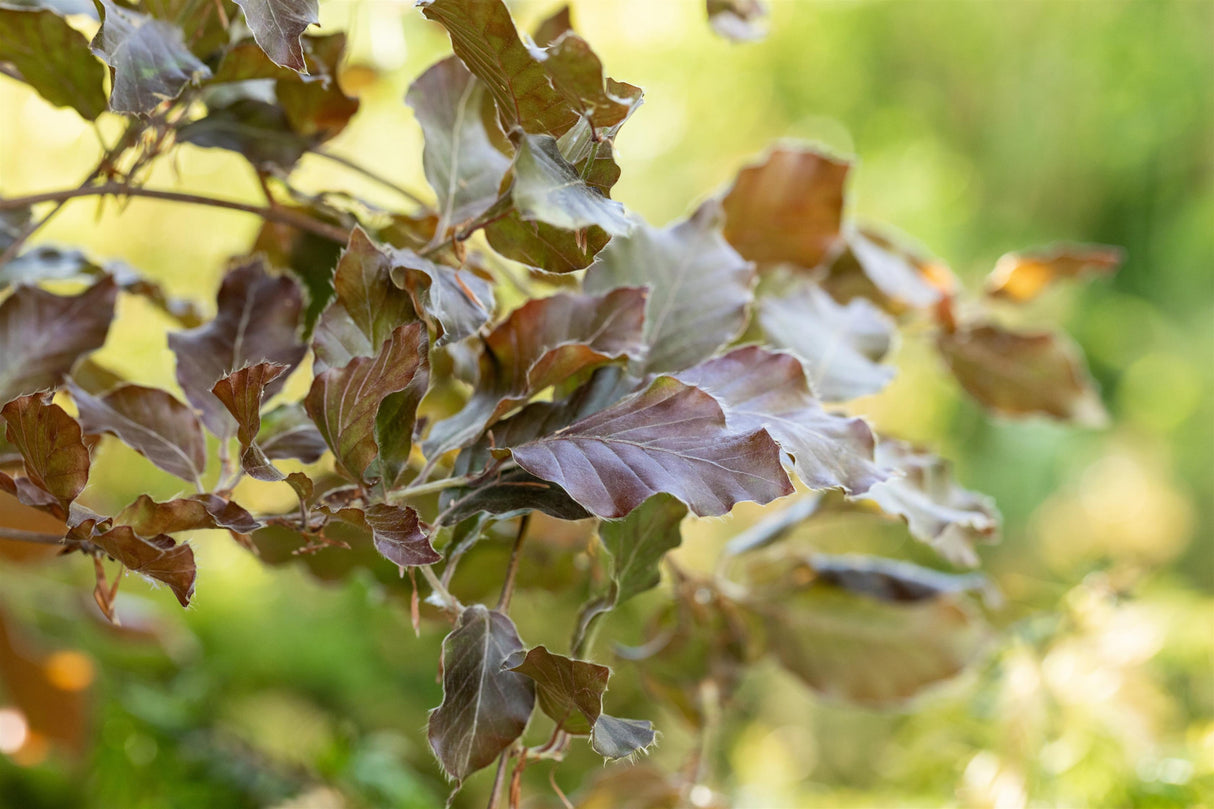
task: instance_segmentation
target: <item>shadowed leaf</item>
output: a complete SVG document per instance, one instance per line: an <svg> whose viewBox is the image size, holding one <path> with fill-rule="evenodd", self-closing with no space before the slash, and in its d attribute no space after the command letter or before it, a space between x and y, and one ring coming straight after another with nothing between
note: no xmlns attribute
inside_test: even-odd
<svg viewBox="0 0 1214 809"><path fill-rule="evenodd" d="M443 701L430 715L428 735L431 747L446 773L460 783L470 774L491 763L522 734L535 704L535 684L529 677L502 668L508 658L524 648L511 619L482 605L474 605L462 611L454 630L444 639L442 661Z"/></svg>
<svg viewBox="0 0 1214 809"><path fill-rule="evenodd" d="M675 375L679 380L709 392L722 405L731 430L744 431L765 428L782 448L793 457L796 472L811 489L841 488L849 494L861 494L884 477L873 461L875 439L869 426L861 419L825 413L812 395L801 363L792 355L773 352L749 345Z"/></svg>
<svg viewBox="0 0 1214 809"><path fill-rule="evenodd" d="M242 369L219 380L212 388L213 394L221 401L237 422L237 435L241 450L241 462L244 469L250 476L263 481L280 481L285 477L271 464L256 440L261 428L261 409L266 386L288 370L286 366L273 363L263 362Z"/></svg>
<svg viewBox="0 0 1214 809"><path fill-rule="evenodd" d="M450 513L444 518L444 524L454 524L478 513L487 513L504 520L533 511L540 511L561 520L578 520L588 518L590 514L557 485L540 479L521 469L513 469L469 488L453 490Z"/></svg>
<svg viewBox="0 0 1214 809"><path fill-rule="evenodd" d="M706 0L706 7L710 25L717 34L736 42L758 41L766 37L768 32L766 21L768 10L765 3L755 0Z"/></svg>
<svg viewBox="0 0 1214 809"><path fill-rule="evenodd" d="M263 415L256 442L267 459L279 459L294 458L309 464L317 461L328 448L324 440L300 402L277 406Z"/></svg>
<svg viewBox="0 0 1214 809"><path fill-rule="evenodd" d="M551 653L542 645L529 650L523 660L508 670L523 674L535 681L539 707L566 732L577 735L590 733L601 713L602 696L606 689L610 671L607 667Z"/></svg>
<svg viewBox="0 0 1214 809"><path fill-rule="evenodd" d="M80 357L98 348L104 343L113 316L118 287L111 278L105 278L78 296L58 296L33 287L20 287L0 304L0 404L20 395L51 388L59 384Z"/></svg>
<svg viewBox="0 0 1214 809"><path fill-rule="evenodd" d="M80 425L58 405L44 402L40 395L20 397L5 404L0 414L7 424L6 433L7 441L21 453L29 481L53 497L66 513L88 481L90 462L89 450L84 443Z"/></svg>
<svg viewBox="0 0 1214 809"><path fill-rule="evenodd" d="M239 98L229 104L210 107L206 116L183 126L177 132L178 140L201 147L225 149L241 154L257 169L267 171L275 169L289 171L311 147L311 142L293 131L282 108L278 105L252 98Z"/></svg>
<svg viewBox="0 0 1214 809"><path fill-rule="evenodd" d="M78 408L81 425L88 434L110 433L146 457L159 468L192 483L198 483L206 466L206 448L204 435L196 415L191 409L163 390L135 385L123 385L99 398L91 395L76 385L70 385L70 390Z"/></svg>
<svg viewBox="0 0 1214 809"><path fill-rule="evenodd" d="M678 547L681 541L680 525L688 510L684 504L670 495L660 494L650 498L619 522L607 521L599 526L599 538L611 555L614 590L613 606L621 604L638 594L656 586L660 580L658 567L666 552Z"/></svg>
<svg viewBox="0 0 1214 809"><path fill-rule="evenodd" d="M829 257L838 245L844 205L844 187L850 163L832 159L808 147L782 146L772 150L761 163L743 168L722 203L726 219L724 236L745 258L761 263L789 262L806 268L813 268Z"/></svg>
<svg viewBox="0 0 1214 809"><path fill-rule="evenodd" d="M781 465L779 447L763 429L744 434L728 429L722 408L709 394L664 376L643 392L573 424L558 433L512 449L514 460L534 475L557 483L590 512L605 519L622 518L654 494L666 491L686 503L691 511L700 516L717 516L727 513L738 501L753 500L763 504L793 491Z"/></svg>
<svg viewBox="0 0 1214 809"><path fill-rule="evenodd" d="M360 108L360 101L346 94L340 85L339 70L346 51L347 35L343 31L327 35L303 37L305 59L308 72L318 77L314 82L297 74L279 78L275 85L277 98L293 131L314 144L326 142L340 134Z"/></svg>
<svg viewBox="0 0 1214 809"><path fill-rule="evenodd" d="M654 742L656 735L651 722L647 720L624 719L602 714L594 726L591 736L591 745L595 752L609 760L624 758L645 750Z"/></svg>
<svg viewBox="0 0 1214 809"><path fill-rule="evenodd" d="M710 356L742 330L752 297L753 267L728 245L722 237L711 206L703 209L691 218L660 230L640 223L629 236L613 238L586 274L586 290L597 292L620 286L649 284L644 332L649 355L641 366L648 372L678 371Z"/></svg>
<svg viewBox="0 0 1214 809"><path fill-rule="evenodd" d="M1049 249L1019 253L1008 253L1001 257L986 282L985 293L991 297L1017 302L1030 301L1056 281L1062 279L1080 278L1086 275L1110 275L1116 272L1124 260L1124 252L1121 248L1102 245L1062 245Z"/></svg>
<svg viewBox="0 0 1214 809"><path fill-rule="evenodd" d="M308 72L300 37L310 24L319 24L319 6L317 0L233 0L242 10L257 43L274 63L301 72Z"/></svg>
<svg viewBox="0 0 1214 809"><path fill-rule="evenodd" d="M1087 426L1100 426L1107 422L1107 414L1077 346L1062 334L1047 332L1012 332L991 324L962 327L952 332L942 332L937 339L937 346L953 374L964 389L980 403L994 412L1009 416L1041 414Z"/></svg>
<svg viewBox="0 0 1214 809"><path fill-rule="evenodd" d="M110 99L110 109L116 112L149 114L163 101L176 98L187 83L210 76L210 69L193 55L185 45L182 30L175 25L117 5L109 0L96 0L104 11L103 24L91 43L91 50L113 69L113 83Z"/></svg>
<svg viewBox="0 0 1214 809"><path fill-rule="evenodd" d="M375 548L385 558L397 565L403 574L404 568L432 564L443 559L432 547L429 537L420 525L417 512L412 508L380 503L366 509L346 508L335 513L338 518L371 531Z"/></svg>
<svg viewBox="0 0 1214 809"><path fill-rule="evenodd" d="M416 311L439 335L435 345L441 345L460 340L473 334L492 317L495 299L492 285L474 273L434 263L407 249L396 249L391 255L393 265L391 273L393 283L410 294Z"/></svg>
<svg viewBox="0 0 1214 809"><path fill-rule="evenodd" d="M749 566L748 582L752 589L778 588L785 591L808 585L835 587L879 601L894 603L912 603L931 600L941 596L985 589L989 586L986 577L977 573L951 574L895 559L855 554L840 555L782 553Z"/></svg>
<svg viewBox="0 0 1214 809"><path fill-rule="evenodd" d="M891 381L895 373L892 367L878 364L890 351L895 325L878 309L865 299L854 299L844 306L839 304L818 286L806 283L782 297L761 297L758 306L758 320L769 340L777 347L787 349L804 361L811 389L821 400L834 402L843 401L879 392Z"/></svg>
<svg viewBox="0 0 1214 809"><path fill-rule="evenodd" d="M90 51L87 40L57 13L48 9L23 9L0 6L0 62L10 62L25 80L48 102L61 107L71 107L87 120L93 120L107 108L104 88L105 70Z"/></svg>
<svg viewBox="0 0 1214 809"><path fill-rule="evenodd" d="M167 341L177 360L176 376L191 404L201 412L203 423L220 439L231 437L237 425L221 402L212 393L212 388L218 380L248 365L266 361L292 368L302 359L306 349L296 335L303 300L297 284L289 278L268 276L259 260L234 268L225 276L218 294L218 311L212 322L193 330L171 333ZM268 383L265 389L266 397L277 393L285 381L285 374Z"/></svg>
<svg viewBox="0 0 1214 809"><path fill-rule="evenodd" d="M130 570L167 584L182 606L188 606L193 595L196 575L196 569L192 549L187 545L176 544L170 537L163 535L145 539L137 535L130 526L118 525L107 531L92 535L88 540Z"/></svg>

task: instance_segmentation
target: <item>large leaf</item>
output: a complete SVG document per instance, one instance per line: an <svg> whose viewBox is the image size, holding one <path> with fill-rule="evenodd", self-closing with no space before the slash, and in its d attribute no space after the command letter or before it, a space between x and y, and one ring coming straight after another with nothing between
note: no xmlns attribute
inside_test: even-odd
<svg viewBox="0 0 1214 809"><path fill-rule="evenodd" d="M423 165L426 177L437 196L441 233L448 226L468 221L485 212L497 198L502 178L510 166L510 159L494 145L486 126L497 124L487 123L483 113L486 99L484 85L473 76L456 57L449 57L432 66L411 85L406 98L424 132Z"/></svg>
<svg viewBox="0 0 1214 809"><path fill-rule="evenodd" d="M849 494L861 494L885 477L873 462L874 437L870 428L863 420L825 413L812 395L801 363L789 354L772 352L757 346L748 346L710 360L676 375L679 380L711 393L724 408L727 421L732 429L743 431L765 428L783 449L793 457L796 472L811 489L841 488Z"/></svg>
<svg viewBox="0 0 1214 809"><path fill-rule="evenodd" d="M522 734L535 704L535 686L530 677L502 668L509 657L524 648L511 619L481 605L472 605L462 612L453 631L444 639L442 663L443 681L443 701L430 715L428 735L432 749L446 773L458 782L491 763Z"/></svg>
<svg viewBox="0 0 1214 809"><path fill-rule="evenodd" d="M237 436L241 449L241 461L243 469L251 476L259 480L272 481L282 480L285 476L271 464L256 440L261 428L261 410L266 386L287 371L286 366L263 362L239 370L219 380L212 388L212 392L223 404L237 422Z"/></svg>
<svg viewBox="0 0 1214 809"><path fill-rule="evenodd" d="M335 513L338 518L371 531L375 548L382 556L398 566L402 573L406 567L432 564L443 559L432 547L429 537L420 524L417 512L413 508L379 503L366 509L346 508Z"/></svg>
<svg viewBox="0 0 1214 809"><path fill-rule="evenodd" d="M625 287L599 296L564 293L529 302L515 311L484 339L478 387L465 408L454 416L436 424L426 442L427 455L467 445L498 418L546 388L566 380L578 372L625 358L638 359L642 356L641 335L645 305L645 290Z"/></svg>
<svg viewBox="0 0 1214 809"><path fill-rule="evenodd" d="M428 382L428 339L425 327L420 322L397 327L384 343L375 357L359 357L342 367L327 370L316 377L305 400L306 409L335 456L340 469L352 479L361 481L379 452L375 420L382 404L389 395L413 388L423 392Z"/></svg>
<svg viewBox="0 0 1214 809"><path fill-rule="evenodd" d="M629 236L613 238L587 273L586 288L590 291L601 291L620 286L648 284L650 288L645 320L645 343L650 347L643 369L656 372L681 370L708 357L739 333L745 325L747 308L752 299L753 267L724 241L712 207L706 207L689 219L660 230L640 223Z"/></svg>
<svg viewBox="0 0 1214 809"><path fill-rule="evenodd" d="M65 513L87 483L90 465L89 451L84 443L80 425L58 405L44 402L40 395L19 397L5 404L0 413L7 425L6 438L21 454L29 481L53 497Z"/></svg>
<svg viewBox="0 0 1214 809"><path fill-rule="evenodd" d="M964 389L984 406L1000 414L1011 416L1041 414L1090 426L1099 426L1107 422L1107 414L1078 348L1062 334L1047 332L1012 332L991 323L963 327L939 334L937 345L953 374Z"/></svg>
<svg viewBox="0 0 1214 809"><path fill-rule="evenodd" d="M611 672L609 668L587 661L574 659L549 652L545 646L537 646L527 652L526 657L508 669L523 674L535 681L540 708L564 730L572 734L588 734L602 712L602 699Z"/></svg>
<svg viewBox="0 0 1214 809"><path fill-rule="evenodd" d="M57 13L49 9L33 9L0 7L0 62L10 62L25 80L47 101L57 106L73 108L88 120L94 120L106 107L104 88L105 70L90 51L87 40Z"/></svg>
<svg viewBox="0 0 1214 809"><path fill-rule="evenodd" d="M175 25L118 5L109 0L97 0L104 12L103 24L91 43L91 49L113 69L113 82L110 99L110 109L116 112L150 114L161 102L176 98L187 83L210 75L210 69L191 53L185 43L182 30Z"/></svg>
<svg viewBox="0 0 1214 809"><path fill-rule="evenodd" d="M742 169L722 202L726 216L725 237L745 258L762 263L788 262L807 268L815 267L831 255L838 245L844 205L844 187L850 163L833 159L808 147L781 146L773 149L763 162Z"/></svg>
<svg viewBox="0 0 1214 809"><path fill-rule="evenodd" d="M533 135L525 134L514 139L516 155L513 167L514 181L510 195L521 219L541 222L566 230L575 231L594 226L614 236L624 235L632 229L633 225L622 205L608 197L582 177L577 168L563 155L555 138L547 134Z"/></svg>
<svg viewBox="0 0 1214 809"><path fill-rule="evenodd" d="M1009 253L1001 256L987 280L985 291L988 296L1016 302L1024 302L1032 299L1057 280L1082 277L1088 275L1112 275L1124 261L1124 251L1117 247L1102 245L1060 245L1052 248L1034 251Z"/></svg>
<svg viewBox="0 0 1214 809"><path fill-rule="evenodd" d="M435 263L408 249L397 249L392 252L392 280L411 295L416 312L439 334L436 345L457 341L476 333L492 316L494 308L493 285L474 273Z"/></svg>
<svg viewBox="0 0 1214 809"><path fill-rule="evenodd" d="M123 385L98 399L72 383L70 389L77 406L82 427L88 434L112 434L147 458L158 467L198 486L206 465L206 447L205 438L197 417L191 409L163 390L135 385Z"/></svg>
<svg viewBox="0 0 1214 809"><path fill-rule="evenodd" d="M727 513L738 501L753 500L762 504L791 493L792 487L781 465L779 448L764 429L746 433L728 429L722 408L709 394L665 376L654 382L648 389L602 411L578 421L558 433L512 449L514 460L534 475L556 483L596 516L612 519L625 516L654 494L666 491L681 500L698 516L717 516Z"/></svg>
<svg viewBox="0 0 1214 809"><path fill-rule="evenodd" d="M80 295L67 297L55 295L33 287L21 287L0 304L0 404L21 395L57 386L80 356L99 348L104 343L113 314L118 288L112 279L106 277Z"/></svg>
<svg viewBox="0 0 1214 809"><path fill-rule="evenodd" d="M310 24L319 24L319 5L317 0L233 0L243 11L257 43L271 60L277 64L301 72L308 72L300 37Z"/></svg>
<svg viewBox="0 0 1214 809"><path fill-rule="evenodd" d="M216 382L234 371L265 360L292 368L302 359L306 349L296 335L302 306L302 297L296 283L287 277L272 277L266 273L260 261L254 261L235 268L225 276L218 294L218 311L212 322L193 330L171 333L167 340L177 359L176 375L190 403L201 412L203 423L220 439L229 437L236 431L236 424L221 402L211 392ZM285 383L285 374L268 384L264 393L271 397Z"/></svg>
<svg viewBox="0 0 1214 809"><path fill-rule="evenodd" d="M760 0L706 0L706 8L710 24L716 33L735 42L745 42L761 40L768 34L766 19L768 11L765 3Z"/></svg>
<svg viewBox="0 0 1214 809"><path fill-rule="evenodd" d="M974 566L979 562L973 546L979 542L994 542L997 538L1000 517L991 498L961 487L953 478L950 465L946 460L902 441L886 438L877 445L876 456L877 463L895 473L886 480L871 487L865 496L886 512L904 518L913 536L930 545L955 564Z"/></svg>
<svg viewBox="0 0 1214 809"><path fill-rule="evenodd" d="M812 391L821 399L827 401L843 401L879 392L893 379L895 369L878 363L889 353L895 331L893 324L879 309L865 299L854 299L845 305L840 305L817 285L806 283L779 297L767 296L760 299L758 307L759 323L772 344L790 351L804 361Z"/></svg>
<svg viewBox="0 0 1214 809"><path fill-rule="evenodd" d="M192 549L187 545L176 544L169 536L161 535L146 539L137 535L130 526L118 525L110 529L90 536L88 540L130 570L167 584L182 606L188 606L194 592L196 569Z"/></svg>
<svg viewBox="0 0 1214 809"><path fill-rule="evenodd" d="M520 38L507 8L501 0L422 0L418 4L427 18L439 22L448 32L455 53L492 94L507 128L518 126L528 132L561 135L576 123L578 116L561 93L553 87L543 65L544 53L526 46Z"/></svg>
<svg viewBox="0 0 1214 809"><path fill-rule="evenodd" d="M661 494L650 498L621 521L604 521L599 528L599 537L611 555L613 588L611 600L612 606L621 604L638 594L659 584L659 564L667 552L677 547L681 541L680 525L687 512L687 506L670 495Z"/></svg>

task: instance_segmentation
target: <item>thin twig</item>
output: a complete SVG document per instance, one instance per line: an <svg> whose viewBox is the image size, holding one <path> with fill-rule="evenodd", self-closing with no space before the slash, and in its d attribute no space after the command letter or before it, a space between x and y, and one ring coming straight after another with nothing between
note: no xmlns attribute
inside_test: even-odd
<svg viewBox="0 0 1214 809"><path fill-rule="evenodd" d="M507 748L500 756L488 803L486 809L496 809L500 792L504 779L506 768L511 756L512 749Z"/></svg>
<svg viewBox="0 0 1214 809"><path fill-rule="evenodd" d="M81 197L110 195L147 198L227 209L253 214L269 221L275 221L343 243L348 240L349 234L347 230L320 221L291 209L262 207L219 198L195 194L130 186L119 183L108 183L100 185L46 192L19 197L0 199L0 210L10 210L45 202L56 202Z"/></svg>
<svg viewBox="0 0 1214 809"><path fill-rule="evenodd" d="M417 194L336 153L322 150L312 152L316 155L343 166L395 192L425 209L429 209L430 205Z"/></svg>
<svg viewBox="0 0 1214 809"><path fill-rule="evenodd" d="M531 516L530 512L521 517L508 566L499 601L495 609L499 612L506 613L513 593L515 580L521 557L521 551L529 524Z"/></svg>
<svg viewBox="0 0 1214 809"><path fill-rule="evenodd" d="M72 544L76 541L72 540L61 534L55 534L23 530L5 527L0 527L0 540L8 540L39 544L65 546Z"/></svg>

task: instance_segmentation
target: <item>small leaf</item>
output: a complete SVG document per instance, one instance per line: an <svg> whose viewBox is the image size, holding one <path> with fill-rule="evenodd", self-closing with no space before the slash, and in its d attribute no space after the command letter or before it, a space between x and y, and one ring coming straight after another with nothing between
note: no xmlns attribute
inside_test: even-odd
<svg viewBox="0 0 1214 809"><path fill-rule="evenodd" d="M1008 253L1001 257L986 282L985 293L991 297L1017 302L1024 302L1034 299L1048 286L1061 279L1079 278L1088 275L1113 275L1123 263L1125 256L1121 248L1102 245L1061 245L1048 249L1018 253Z"/></svg>
<svg viewBox="0 0 1214 809"><path fill-rule="evenodd" d="M27 9L0 6L0 62L8 62L20 73L20 77L32 86L45 100L59 107L71 107L86 119L92 121L107 107L104 89L105 70L89 49L87 40L57 13L49 9Z"/></svg>
<svg viewBox="0 0 1214 809"><path fill-rule="evenodd" d="M1046 332L1012 332L992 324L963 326L955 331L940 333L936 345L961 386L982 405L999 414L1010 416L1041 414L1087 426L1101 426L1107 422L1107 414L1077 346L1062 334Z"/></svg>
<svg viewBox="0 0 1214 809"><path fill-rule="evenodd" d="M266 386L288 370L286 366L273 363L263 362L242 369L219 380L212 388L213 394L221 401L237 422L237 435L241 449L241 461L244 469L250 476L263 481L280 481L285 477L271 464L256 440L261 428L261 409Z"/></svg>
<svg viewBox="0 0 1214 809"><path fill-rule="evenodd" d="M889 514L900 516L906 521L912 535L933 547L952 563L973 567L979 562L973 547L977 542L996 542L999 526L999 514L991 498L963 488L953 479L949 463L936 455L917 449L905 442L886 438L877 444L876 461L880 466L891 469L895 474L872 487L864 496Z"/></svg>
<svg viewBox="0 0 1214 809"><path fill-rule="evenodd" d="M661 494L651 497L619 522L605 521L599 526L599 537L611 555L614 590L613 606L621 604L638 594L654 587L659 583L658 566L667 552L679 546L681 540L680 525L687 512L687 507L670 495Z"/></svg>
<svg viewBox="0 0 1214 809"><path fill-rule="evenodd" d="M534 679L540 708L567 733L578 735L590 733L601 713L603 695L611 670L604 666L551 653L542 645L529 650L524 659L508 669Z"/></svg>
<svg viewBox="0 0 1214 809"><path fill-rule="evenodd" d="M175 25L117 5L111 0L95 0L103 10L103 24L91 43L91 50L114 70L109 109L119 112L149 115L161 102L176 98L187 83L212 75L210 69L193 55L185 45L182 30Z"/></svg>
<svg viewBox="0 0 1214 809"><path fill-rule="evenodd" d="M430 715L428 735L431 747L446 773L461 784L469 775L491 763L523 733L535 703L535 684L529 677L502 668L509 658L524 647L509 617L478 604L467 608L460 615L455 628L444 640L442 661L443 701Z"/></svg>
<svg viewBox="0 0 1214 809"><path fill-rule="evenodd" d="M130 526L118 525L107 531L92 535L88 540L130 570L167 584L183 607L188 606L194 592L196 569L192 549L187 545L178 545L170 537L163 535L147 539L138 536Z"/></svg>
<svg viewBox="0 0 1214 809"><path fill-rule="evenodd" d="M641 223L629 236L614 238L602 251L586 276L586 290L598 293L615 287L648 284L650 289L646 310L645 342L650 349L643 370L658 372L680 370L708 357L744 329L747 308L752 300L753 267L726 243L710 208L705 208L694 217L660 230Z"/></svg>
<svg viewBox="0 0 1214 809"><path fill-rule="evenodd" d="M766 4L757 0L706 0L707 12L710 24L715 32L721 36L736 42L758 41L766 37L768 32L765 19L768 13Z"/></svg>
<svg viewBox="0 0 1214 809"><path fill-rule="evenodd" d="M0 404L21 395L51 388L59 384L80 357L100 347L104 342L112 319L118 289L113 279L105 278L78 296L58 296L33 287L20 287L0 304Z"/></svg>
<svg viewBox="0 0 1214 809"><path fill-rule="evenodd" d="M463 339L477 332L492 316L494 305L494 294L492 285L476 274L432 262L407 249L397 249L391 255L393 265L391 273L394 284L410 293L416 311L439 335L435 345L442 345Z"/></svg>
<svg viewBox="0 0 1214 809"><path fill-rule="evenodd" d="M764 430L744 433L728 430L723 410L710 395L666 376L655 381L647 390L573 424L559 432L511 450L517 464L541 478L555 482L594 515L610 519L623 517L653 495L665 491L684 501L697 516L718 516L729 512L737 501L750 500L765 503L792 492L792 486L781 466L778 446Z"/></svg>
<svg viewBox="0 0 1214 809"><path fill-rule="evenodd" d="M793 356L750 345L710 360L676 375L679 380L709 392L722 406L731 429L742 431L765 428L783 449L792 456L798 476L812 489L841 488L850 495L862 493L885 477L873 462L875 440L870 427L861 419L825 413L813 397L801 363Z"/></svg>
<svg viewBox="0 0 1214 809"><path fill-rule="evenodd" d="M429 537L421 527L417 512L411 508L379 503L364 510L352 508L341 509L336 515L340 519L371 531L375 548L385 558L397 565L403 572L406 567L432 564L443 559L432 547Z"/></svg>
<svg viewBox="0 0 1214 809"><path fill-rule="evenodd" d="M654 743L656 735L650 720L623 719L604 714L595 723L591 736L591 745L595 752L610 760L624 758L645 750Z"/></svg>
<svg viewBox="0 0 1214 809"><path fill-rule="evenodd" d="M202 327L168 335L169 346L177 358L177 379L191 404L201 412L203 423L220 439L229 437L236 431L236 424L221 402L211 392L216 381L241 368L267 360L293 369L307 351L296 335L303 300L297 284L289 278L268 276L260 260L235 267L225 276L218 295L218 310L214 319ZM283 386L285 375L267 384L264 395L272 396Z"/></svg>
<svg viewBox="0 0 1214 809"><path fill-rule="evenodd" d="M839 402L879 392L893 379L895 369L878 363L891 349L895 326L880 310L864 299L854 299L844 306L837 303L816 284L803 283L786 295L764 297L759 301L758 320L763 330L773 345L789 350L804 361L812 391L823 401Z"/></svg>
<svg viewBox="0 0 1214 809"><path fill-rule="evenodd" d="M257 43L274 63L303 73L308 71L300 38L309 25L319 24L319 6L317 0L233 0L242 10Z"/></svg>
<svg viewBox="0 0 1214 809"><path fill-rule="evenodd" d="M255 440L268 460L292 458L308 463L316 462L328 448L325 442L301 403L288 403L274 408L263 415L261 428Z"/></svg>
<svg viewBox="0 0 1214 809"><path fill-rule="evenodd" d="M453 490L450 500L443 500L443 507L451 506L451 511L443 520L443 524L453 524L480 513L490 514L500 520L506 520L533 511L539 511L561 520L575 521L592 516L559 486L539 478L521 469L513 469L470 487Z"/></svg>
<svg viewBox="0 0 1214 809"><path fill-rule="evenodd" d="M81 426L58 405L44 402L40 395L20 397L9 402L0 410L0 416L7 422L6 439L21 453L29 481L55 498L65 514L88 481L90 462L89 450L83 442Z"/></svg>
<svg viewBox="0 0 1214 809"><path fill-rule="evenodd" d="M98 399L74 384L70 384L70 391L79 411L80 423L88 434L108 433L115 436L163 470L192 483L198 484L206 465L206 449L205 438L197 417L192 410L165 391L136 385L122 385Z"/></svg>
<svg viewBox="0 0 1214 809"><path fill-rule="evenodd" d="M833 159L809 147L781 146L772 150L762 163L742 169L722 203L726 218L725 237L745 258L761 263L788 262L806 268L816 267L831 255L838 245L844 205L844 186L851 163Z"/></svg>
<svg viewBox="0 0 1214 809"><path fill-rule="evenodd" d="M375 357L358 357L343 367L330 369L317 376L305 400L306 409L335 456L340 469L353 480L360 481L379 453L376 435L376 416L386 396L415 387L424 391L428 380L427 337L425 327L417 322L396 328Z"/></svg>
<svg viewBox="0 0 1214 809"><path fill-rule="evenodd" d="M562 155L556 140L550 135L524 135L514 139L517 152L513 168L514 180L510 193L515 207L522 219L542 222L566 230L575 231L595 225L609 234L617 236L626 234L634 227L622 205L606 196L584 180L575 167Z"/></svg>

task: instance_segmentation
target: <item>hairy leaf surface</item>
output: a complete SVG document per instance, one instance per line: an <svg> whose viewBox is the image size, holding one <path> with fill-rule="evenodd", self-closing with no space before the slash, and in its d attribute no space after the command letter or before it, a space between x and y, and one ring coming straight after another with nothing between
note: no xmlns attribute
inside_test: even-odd
<svg viewBox="0 0 1214 809"><path fill-rule="evenodd" d="M647 749L654 742L656 735L651 722L647 720L624 719L602 714L595 723L591 735L591 745L595 752L609 760L624 758Z"/></svg>
<svg viewBox="0 0 1214 809"><path fill-rule="evenodd" d="M182 606L188 606L194 593L196 568L192 549L187 545L175 543L169 536L161 535L146 539L138 536L130 526L118 525L109 530L91 535L89 540L128 569L167 584Z"/></svg>

